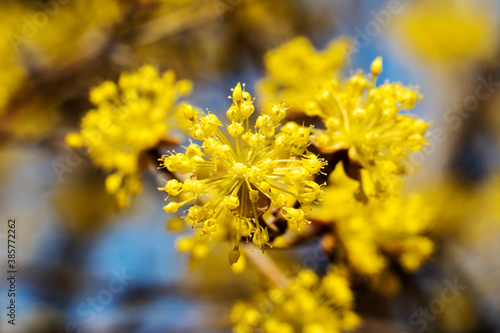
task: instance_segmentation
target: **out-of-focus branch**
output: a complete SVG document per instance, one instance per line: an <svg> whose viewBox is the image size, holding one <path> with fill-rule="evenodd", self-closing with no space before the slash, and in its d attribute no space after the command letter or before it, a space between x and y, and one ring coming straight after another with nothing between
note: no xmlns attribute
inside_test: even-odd
<svg viewBox="0 0 500 333"><path fill-rule="evenodd" d="M178 34L202 25L217 18L219 14L214 6L213 1L206 1L200 5L192 6L177 10L150 21L134 29L134 35L137 35L134 45L141 46L151 44L156 42L162 39L173 35Z"/></svg>
<svg viewBox="0 0 500 333"><path fill-rule="evenodd" d="M253 245L249 244L242 244L241 248L245 253L249 259L259 271L271 281L281 288L285 288L289 282L288 278L284 275L275 263L270 256L260 251L254 251Z"/></svg>
<svg viewBox="0 0 500 333"><path fill-rule="evenodd" d="M104 38L85 48L86 52L82 53L77 59L62 65L52 65L41 68L34 68L29 62L30 56L26 55L26 67L31 73L31 77L27 79L25 85L19 89L17 94L13 96L7 110L7 114L12 114L39 97L49 93L53 100L62 100L82 93L87 87L83 82L92 77L113 62L113 57L124 45L132 47L143 46L156 42L165 37L181 33L212 20L217 19L219 14L211 1L207 1L196 7L183 8L138 26L130 28L131 22L137 19L138 15L143 16L152 15L157 6L136 3L132 5L125 11L120 20L104 31L99 32Z"/></svg>
<svg viewBox="0 0 500 333"><path fill-rule="evenodd" d="M326 233L333 233L332 227L328 224L321 221L310 221L312 222L299 233L286 233L281 236L280 243L281 246L286 247L297 246L306 243L310 242Z"/></svg>

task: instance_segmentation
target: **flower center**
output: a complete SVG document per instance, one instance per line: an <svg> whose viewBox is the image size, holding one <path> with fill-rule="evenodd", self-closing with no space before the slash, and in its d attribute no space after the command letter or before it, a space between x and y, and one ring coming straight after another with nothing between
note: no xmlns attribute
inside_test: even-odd
<svg viewBox="0 0 500 333"><path fill-rule="evenodd" d="M246 175L249 170L249 169L247 166L240 162L238 162L234 164L234 171L238 179L239 178L245 178Z"/></svg>

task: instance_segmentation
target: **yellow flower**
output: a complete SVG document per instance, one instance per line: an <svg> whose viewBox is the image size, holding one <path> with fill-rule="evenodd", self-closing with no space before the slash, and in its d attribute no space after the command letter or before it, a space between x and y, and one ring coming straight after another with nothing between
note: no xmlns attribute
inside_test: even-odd
<svg viewBox="0 0 500 333"><path fill-rule="evenodd" d="M371 200L365 204L359 202L353 198L354 180L349 179L344 172L342 163L339 163L329 179L329 185L325 189L326 194L321 204L314 207L310 213L310 218L325 223L335 225L336 236L340 240L345 253L345 261L355 271L374 279L388 268L388 264L390 260L398 261L404 269L410 272L415 270L430 257L434 250L434 243L427 235L432 230L436 213L434 208L430 206L422 195L414 194L406 198L399 196L393 196L385 200ZM337 207L336 211L331 209Z"/></svg>
<svg viewBox="0 0 500 333"><path fill-rule="evenodd" d="M456 70L456 65L465 61L484 61L492 58L498 48L498 30L493 11L489 11L487 6L483 6L479 3L460 0L443 0L439 1L425 0L411 3L403 15L397 17L394 26L395 30L401 33L401 38L413 52L421 56L426 60L433 61L442 66L452 65L453 70Z"/></svg>
<svg viewBox="0 0 500 333"><path fill-rule="evenodd" d="M304 37L297 37L277 48L268 52L265 57L266 76L258 82L257 88L263 102L270 103L284 99L290 108L289 113L303 112L306 105L314 96L316 92L325 80L330 80L342 70L349 57L351 41L344 37L331 41L324 51L317 51L308 39Z"/></svg>
<svg viewBox="0 0 500 333"><path fill-rule="evenodd" d="M229 216L221 216L215 225L212 221L192 230L192 232L183 235L178 238L176 244L176 248L179 253L186 254L188 258L188 267L191 271L197 269L209 255L215 251L213 257L217 257L218 253L226 251L224 248L229 244L225 244L220 248L220 252L217 252L217 246L229 240L234 239L234 220ZM240 274L244 272L246 268L246 260L245 255L238 250L233 248L228 257L233 273ZM182 220L182 226L186 226L186 221L175 215L171 220L174 220L174 223L180 223Z"/></svg>
<svg viewBox="0 0 500 333"><path fill-rule="evenodd" d="M176 121L174 115L177 108L176 103L179 97L189 94L192 84L186 80L176 81L174 71L167 71L161 77L154 67L147 65L140 68L137 72L121 74L118 84L110 81L106 81L90 91L90 100L97 107L89 112L82 118L81 132L68 134L65 141L74 148L86 147L91 158L95 165L111 172L105 183L108 192L115 195L120 209L128 205L130 194L138 193L141 189L139 160L142 153L168 139L169 130Z"/></svg>
<svg viewBox="0 0 500 333"><path fill-rule="evenodd" d="M231 318L234 324L234 332L261 332L265 333L300 332L308 332L337 333L355 328L360 322L359 317L352 311L354 298L347 278L342 269L331 270L322 280L311 270L302 270L297 275L286 287L282 288L275 287L256 295L253 302L238 301L232 309Z"/></svg>
<svg viewBox="0 0 500 333"><path fill-rule="evenodd" d="M405 87L399 83L385 83L376 87L376 79L382 68L381 58L377 58L371 65L372 75L365 75L360 71L352 75L348 80L340 82L333 80L320 89L315 102L311 102L305 112L311 116L318 116L322 119L325 129L314 129L314 143L322 153L329 154L335 153L346 162L344 165L351 176L360 180L365 195L372 196L383 196L391 191L398 179L395 175L402 175L406 173L405 160L411 152L419 151L427 144L426 133L429 126L425 121L410 115L405 111L413 108L421 96L417 88L411 86Z"/></svg>
<svg viewBox="0 0 500 333"><path fill-rule="evenodd" d="M283 105L277 105L269 109L264 109L256 120L253 131L248 120L254 111L253 99L239 83L233 90L232 98L233 102L226 113L231 123L226 126L229 137L223 134L219 128L222 124L216 115L209 112L202 115L197 114L190 105L184 105L184 116L191 121L190 132L194 139L202 141L201 145L192 143L185 149L185 153L174 152L162 157L160 167L166 167L169 171L190 175L185 181L169 180L161 190L167 192L169 196L179 196L181 201L168 203L164 208L167 213L174 213L183 205L205 200L204 204L190 207L186 217L191 224L198 226L208 235L215 233L221 217L228 216L234 217L231 227L234 232L232 241L236 242L236 250L241 237L250 237L256 245L262 248L269 242L268 227L261 217L271 207L278 209L289 222L300 226L308 222L300 211L292 207L296 200L305 205L315 202L321 191L320 186L309 179L322 169L324 162L306 151L310 141L310 128L303 127L291 122L283 126L279 132L275 130L287 113Z"/></svg>

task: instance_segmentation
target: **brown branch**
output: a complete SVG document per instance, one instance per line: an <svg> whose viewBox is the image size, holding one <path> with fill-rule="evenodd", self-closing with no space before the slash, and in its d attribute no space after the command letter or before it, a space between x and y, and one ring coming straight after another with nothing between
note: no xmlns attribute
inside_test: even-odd
<svg viewBox="0 0 500 333"><path fill-rule="evenodd" d="M100 42L87 49L78 59L62 65L52 65L47 67L39 68L29 63L30 55L25 55L26 62L25 66L30 74L24 84L12 98L7 109L7 115L14 113L41 96L50 95L52 100L63 100L82 93L88 87L83 83L113 63L113 56L124 44L132 47L148 45L168 36L178 34L217 18L218 13L210 0L200 6L180 9L142 25L133 28L129 27L134 22L145 16L151 15L157 7L145 4L135 4L130 6L120 20L103 32L105 38Z"/></svg>

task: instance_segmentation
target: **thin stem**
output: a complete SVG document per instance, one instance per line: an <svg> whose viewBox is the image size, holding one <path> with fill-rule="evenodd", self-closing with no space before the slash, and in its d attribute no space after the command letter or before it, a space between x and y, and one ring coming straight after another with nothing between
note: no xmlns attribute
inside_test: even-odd
<svg viewBox="0 0 500 333"><path fill-rule="evenodd" d="M242 244L241 248L245 253L252 264L266 277L280 288L285 288L289 283L288 278L284 275L270 256L260 251L254 251L253 248L254 246L250 244Z"/></svg>

